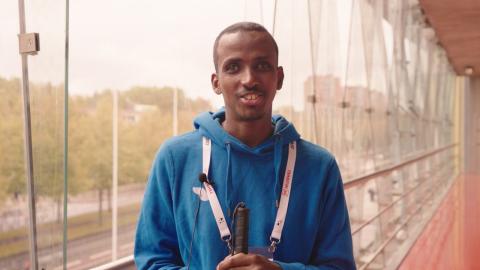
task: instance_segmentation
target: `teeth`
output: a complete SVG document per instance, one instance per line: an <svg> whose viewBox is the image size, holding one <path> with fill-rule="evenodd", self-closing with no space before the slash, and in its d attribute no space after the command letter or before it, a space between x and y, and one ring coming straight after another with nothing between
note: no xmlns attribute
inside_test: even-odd
<svg viewBox="0 0 480 270"><path fill-rule="evenodd" d="M256 100L258 97L258 95L253 94L249 94L245 96L245 99L250 100Z"/></svg>

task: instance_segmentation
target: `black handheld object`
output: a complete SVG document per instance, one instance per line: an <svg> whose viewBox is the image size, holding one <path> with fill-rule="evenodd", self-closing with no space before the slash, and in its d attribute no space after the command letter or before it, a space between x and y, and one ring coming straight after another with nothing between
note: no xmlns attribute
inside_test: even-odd
<svg viewBox="0 0 480 270"><path fill-rule="evenodd" d="M249 209L243 205L236 208L235 218L236 222L235 226L234 245L234 254L241 253L248 254L248 243L249 221Z"/></svg>
<svg viewBox="0 0 480 270"><path fill-rule="evenodd" d="M203 184L205 182L213 186L214 185L213 182L209 181L206 174L204 173L200 173L199 176L199 181Z"/></svg>
<svg viewBox="0 0 480 270"><path fill-rule="evenodd" d="M200 173L199 176L199 181L202 183L207 182L208 184L208 180L207 177L205 173Z"/></svg>

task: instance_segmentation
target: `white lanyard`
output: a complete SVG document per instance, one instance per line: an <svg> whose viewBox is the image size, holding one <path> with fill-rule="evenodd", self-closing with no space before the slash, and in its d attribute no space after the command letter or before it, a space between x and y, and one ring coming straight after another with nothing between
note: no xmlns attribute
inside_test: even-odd
<svg viewBox="0 0 480 270"><path fill-rule="evenodd" d="M274 252L277 244L280 243L281 236L284 225L288 207L290 195L291 188L293 179L294 169L296 158L296 142L294 141L289 144L288 158L281 193L280 203L277 212L276 218L272 232L270 238L271 244L270 248L270 252Z"/></svg>
<svg viewBox="0 0 480 270"><path fill-rule="evenodd" d="M271 243L270 252L275 252L276 245L280 242L282 232L287 212L293 178L294 169L296 158L296 142L294 141L289 144L289 150L287 163L283 183L281 194L280 203L277 212L276 218L270 239ZM205 181L203 183L207 192L207 194L222 240L229 242L231 238L231 234L225 219L219 202L214 189L209 183ZM203 136L203 173L208 177L211 153L211 140Z"/></svg>
<svg viewBox="0 0 480 270"><path fill-rule="evenodd" d="M216 194L214 189L211 184L207 183L209 182L203 182L206 190L207 196L211 206L222 240L226 241L230 241L231 237L231 234L227 224L222 210ZM210 162L211 150L211 143L209 138L203 137L203 172L208 178L208 174Z"/></svg>

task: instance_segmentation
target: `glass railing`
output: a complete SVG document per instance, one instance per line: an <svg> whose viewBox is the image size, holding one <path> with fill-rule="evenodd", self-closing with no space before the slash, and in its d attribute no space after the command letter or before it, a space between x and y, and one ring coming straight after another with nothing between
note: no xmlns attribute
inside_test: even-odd
<svg viewBox="0 0 480 270"><path fill-rule="evenodd" d="M396 269L432 215L459 173L457 163L458 157L457 153L458 144L453 144L424 153L417 154L397 164L390 165L373 173L352 179L345 183L345 187L349 209L356 262L359 269Z"/></svg>

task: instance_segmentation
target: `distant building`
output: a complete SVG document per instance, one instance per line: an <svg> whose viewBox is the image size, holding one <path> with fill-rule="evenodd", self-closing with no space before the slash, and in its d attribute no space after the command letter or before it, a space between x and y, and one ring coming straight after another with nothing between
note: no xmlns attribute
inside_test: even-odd
<svg viewBox="0 0 480 270"><path fill-rule="evenodd" d="M306 138L316 143L320 144L337 153L343 153L347 144L350 147L360 147L371 144L371 140L375 139L376 143L383 146L385 143L385 138L372 138L372 129L385 129L388 121L387 98L385 94L376 90L370 90L363 86L342 86L340 79L331 75L316 75L315 77L309 76L304 83L305 115L303 118L304 133Z"/></svg>
<svg viewBox="0 0 480 270"><path fill-rule="evenodd" d="M158 109L156 105L139 104L133 103L129 101L127 101L125 109L121 111L121 118L126 121L132 123L138 123L143 115L146 113L150 112L155 111Z"/></svg>
<svg viewBox="0 0 480 270"><path fill-rule="evenodd" d="M318 75L314 76L309 76L304 83L304 96L307 104L316 103L320 107L328 106L349 107L363 107L366 109L370 109L374 111L380 111L385 112L387 108L387 98L384 93L377 90L370 90L362 86L347 86L346 88L340 84L340 79L331 75ZM369 103L369 94L370 98L371 106ZM315 87L315 94L313 90Z"/></svg>
<svg viewBox="0 0 480 270"><path fill-rule="evenodd" d="M335 77L332 75L318 75L316 76L309 76L304 83L304 94L307 104L313 102L321 104L331 104L333 100L337 104L342 101L343 95L343 89L340 85L340 79ZM312 92L315 87L315 93Z"/></svg>

